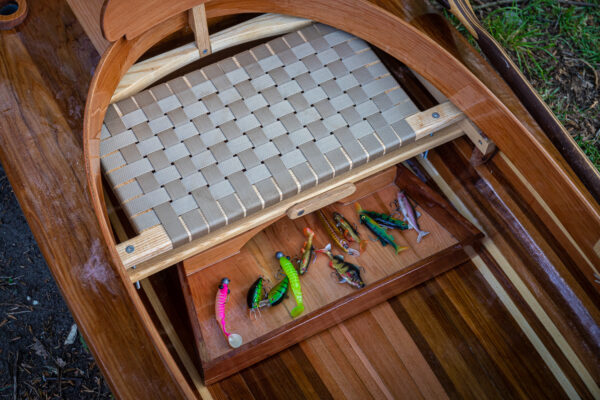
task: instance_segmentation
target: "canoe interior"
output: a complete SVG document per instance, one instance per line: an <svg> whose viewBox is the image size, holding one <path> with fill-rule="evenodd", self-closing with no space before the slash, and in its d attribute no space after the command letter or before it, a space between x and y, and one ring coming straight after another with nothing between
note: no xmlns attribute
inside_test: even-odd
<svg viewBox="0 0 600 400"><path fill-rule="evenodd" d="M64 0L30 3L30 18L14 32L0 33L0 95L4 106L0 126L0 158L37 241L115 396L126 398L184 398L289 398L599 398L600 366L598 362L600 311L599 287L585 272L587 246L569 240L569 235L578 236L561 225L578 214L577 198L554 219L517 168L501 151L485 164L475 167L469 163L473 146L463 138L429 152L427 160L419 158L410 162L412 170L486 234L481 245L468 249L469 260L449 271L208 387L204 386L194 338L176 268L170 268L141 282L142 290L132 291L117 274L112 281L81 281L90 263L113 275L118 272L106 247L88 196L81 139L83 119L82 106L99 57ZM397 2L379 1L378 5L410 21L457 56L532 132L541 132L496 73L440 15L423 14L423 2L402 9ZM168 351L163 354L149 349L156 344L135 308L140 298ZM420 92L418 80L402 85L428 108L434 97ZM597 241L596 230L582 224L580 230ZM173 382L180 372L185 376L184 384ZM193 393L179 390L178 385L192 387ZM176 362L166 362L165 353Z"/></svg>
<svg viewBox="0 0 600 400"><path fill-rule="evenodd" d="M162 274L171 278L165 280L174 287L164 288L164 280L150 277L141 286L156 298L146 303L158 326L164 323L182 326L171 334L178 335L179 330L192 329L194 336L190 347L184 345L189 361L206 384L215 383L259 361L384 301L464 262L468 258L463 247L472 243L482 234L458 213L448 213L452 206L434 192L405 167L400 164L357 184L360 189L346 200L327 207L323 210L329 218L335 210L357 225L355 202L366 209L388 213L399 190L406 190L420 215L419 220L421 228L431 233L417 245L415 231L393 232L397 244L410 248L396 256L391 248L370 241L366 251L357 258L347 256L347 260L365 268L363 278L367 286L360 291L338 283L333 278L325 256L319 256L311 269L301 280L306 309L300 317L293 319L288 315L295 302L291 294L277 307L263 311L259 319L249 318L245 296L251 284L261 275L273 285L280 280L278 263L273 256L276 251L283 251L285 255L296 256L304 241L302 230L307 225L316 231L315 248L323 248L330 240L315 213L294 220L284 217L255 236L235 255L196 271L194 258L203 259L201 254L179 265L180 285L175 285L171 273ZM407 68L381 50L374 48L378 56L421 110L436 104L433 98ZM231 349L227 344L214 317L215 289L223 277L230 277L232 293L227 302L228 328L243 337L244 345L238 349ZM104 190L108 213L117 242L122 242L134 236L134 231L109 186L105 185ZM210 56L171 74L157 83L165 82L186 71L193 71L273 38L248 43ZM183 294L190 321L173 322L171 312L160 313L157 309L171 310L169 303L182 304L179 294L173 300L164 294L176 291ZM364 238L371 237L365 228L360 228ZM334 255L341 252L333 246Z"/></svg>
<svg viewBox="0 0 600 400"><path fill-rule="evenodd" d="M301 230L306 224L317 230L316 244L323 244L328 239L312 215L294 221L284 218L256 236L236 255L189 276L185 274L183 266L170 268L144 280L140 294L153 320L183 372L200 393L207 389L217 399L225 394L241 397L278 393L278 382L284 382L291 386L290 393L303 398L312 389L324 398L336 387L348 398L351 387L366 397L402 393L441 394L540 393L552 394L552 390L539 387L525 389L515 381L492 388L477 378L477 365L489 363L498 369L499 359L489 355L512 345L502 340L496 342L497 349L488 346L478 334L462 332L458 321L444 322L448 312L455 313L438 299L439 284L464 274L481 273L472 256L466 257L461 245L454 259L444 252L461 242L451 233L461 224L447 219L437 220L421 207L423 228L434 232L420 244L415 246L413 231L395 234L400 240L410 242L412 254L396 258L389 249L371 254L382 247L375 243L357 261L367 269L364 279L369 285L408 268L413 260L441 254L447 262L434 268L422 276L378 299L368 311L344 314L334 326L325 325L300 332L288 329L298 325L287 314L294 301L290 296L279 308L264 311L258 320L249 320L245 303L246 290L260 274L276 282L277 263L271 259L276 247L295 255L303 241ZM454 169L444 177L459 186L479 180L490 169L503 176L497 166L499 155L474 171L469 160L474 146L466 140L460 139L431 152L428 159L420 162L442 168L448 163ZM319 315L336 300L354 294L354 289L333 282L324 260L318 260L305 278L306 315ZM242 349L232 350L227 347L214 319L214 288L224 275L243 285L235 290L228 304L231 331L241 333L246 344ZM412 386L406 382L417 381L416 372L400 372L404 380L400 382L385 370L393 370L407 362L408 353L397 350L407 335L415 337L423 334L430 339L436 330L450 334L450 339L437 338L432 349L427 342L409 340L407 346L413 352L441 357L430 370L419 357L426 379ZM435 98L409 69L381 50L376 52L419 108L423 110L437 104ZM440 352L448 351L436 344L452 339L457 349L468 342L476 347L467 357L474 357L464 372L470 378L468 387L458 383L464 377L452 369L463 355L456 349L445 358ZM438 185L418 162L410 160L411 171L399 165L400 176L426 180L425 190L442 194L444 207L452 208ZM485 297L498 295L480 275L478 281L460 290L474 290L473 284L486 287L470 294L462 293L457 302L487 308ZM496 329L501 332L522 328L512 322L513 315L505 310L486 315L483 330ZM505 362L515 370L511 374L527 375L529 368L543 361L523 335L518 345L527 355L527 362L517 368L510 359ZM361 205L386 208L398 188L395 183L361 200ZM469 211L477 215L502 214L492 198L469 203ZM495 229L518 249L526 239L501 226L506 222L501 216L486 229ZM590 389L580 377L579 370L566 368L579 392L588 393ZM485 247L475 246L486 267L498 270L497 259L489 256ZM545 380L556 382L555 371L540 372L529 378L541 386ZM353 206L338 204L327 208L354 216ZM371 339L363 336L368 325L370 332L380 339L381 347L372 348ZM220 55L216 54L209 59L196 62L189 70L217 61ZM458 272L423 283L456 265ZM375 370L364 370L344 363L359 361ZM505 380L508 372L502 368L502 372L492 372L493 379ZM422 282L418 292L399 293ZM381 359L373 354L387 350L392 356ZM277 341L277 334L290 333L288 341ZM423 291L431 293L433 303L424 302ZM554 390L564 392L570 387L556 383ZM381 379L383 388L374 386L370 379ZM269 382L269 389L258 389L264 381ZM517 252L516 257L528 259L528 255ZM355 369L355 377L348 373L348 368ZM307 387L306 379L314 379ZM424 304L427 311L421 314Z"/></svg>
<svg viewBox="0 0 600 400"><path fill-rule="evenodd" d="M213 383L359 313L466 261L464 246L473 243L480 235L476 228L459 216L444 212L450 206L404 167L399 165L400 173L396 176L396 167L391 169L393 181L373 193L329 206L321 210L329 219L334 211L346 216L351 223L359 225L355 207L357 203L367 210L388 212L399 190L404 190L412 201L421 201L422 205L416 207L421 228L431 233L417 244L415 231L389 231L399 245L408 249L396 255L390 245L384 247L368 238L373 237L362 226L359 231L369 244L359 257L345 255L345 259L364 268L362 275L366 287L360 290L338 282L328 265L328 258L321 254L301 279L305 310L299 317L292 319L289 312L295 307L295 299L291 294L281 304L251 316L246 305L246 294L256 279L261 276L273 286L281 279L279 264L274 255L278 250L292 257L300 255L299 251L305 240L302 231L307 225L315 231L314 245L317 250L332 242L315 213L293 220L285 217L265 229L246 244L238 254L189 275L185 275L186 261L179 268L190 317L195 329L196 344L201 359L205 383ZM227 303L227 330L241 335L245 344L237 349L230 349L214 316L215 289L223 277L229 277L231 293ZM333 247L333 254L340 254L339 248Z"/></svg>

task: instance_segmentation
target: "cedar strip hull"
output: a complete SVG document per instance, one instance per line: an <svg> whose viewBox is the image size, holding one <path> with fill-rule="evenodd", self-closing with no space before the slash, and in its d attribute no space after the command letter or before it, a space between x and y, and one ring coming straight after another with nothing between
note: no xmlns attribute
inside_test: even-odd
<svg viewBox="0 0 600 400"><path fill-rule="evenodd" d="M545 269L528 269L540 263L521 250L510 254L514 267L541 306L537 308L517 287L514 276L507 274L489 254L479 251L485 267L470 262L348 321L346 325L334 327L209 388L213 398L262 398L282 393L291 398L379 398L400 393L407 397L428 397L505 398L509 396L554 397L575 393L584 398L593 398L598 380L598 327L596 289L585 268L585 261L529 193L505 162L498 162L494 175L515 185L500 197L514 211L515 204L526 205L545 227L534 233L534 242L541 248L568 288L590 316L569 313L577 303L566 301ZM112 246L107 245L104 220L99 223L86 194L90 183L100 189L100 182L87 182L83 172L82 115L85 93L98 56L64 1L32 2L28 19L14 31L0 32L0 159L46 260L86 340L115 395L123 399L150 398L192 398L198 395L171 350L170 341L159 338L162 328L148 312L117 264ZM545 140L509 89L490 72L470 47L461 45L456 32L429 15L413 21L419 29L434 32L443 30L460 59L502 100L539 141ZM457 194L462 201L494 219L502 219L494 208L485 205L488 200L476 191ZM515 239L511 229L490 230L503 251L508 251ZM370 347L370 333L381 340L384 351L378 353ZM443 175L448 180L456 179L455 189L466 183L451 170ZM379 1L379 5L397 14L398 3ZM556 330L539 317L541 310L548 315ZM184 26L185 21L176 19L170 32ZM486 182L486 165L475 172ZM525 334L516 317L531 327ZM482 201L483 207L476 201L468 202L470 195ZM442 170L443 158L433 163ZM564 338L566 343L557 341L556 331ZM398 373L393 380L386 368ZM420 14L411 8L409 18ZM555 363L549 367L548 354ZM538 296L537 287L546 293Z"/></svg>

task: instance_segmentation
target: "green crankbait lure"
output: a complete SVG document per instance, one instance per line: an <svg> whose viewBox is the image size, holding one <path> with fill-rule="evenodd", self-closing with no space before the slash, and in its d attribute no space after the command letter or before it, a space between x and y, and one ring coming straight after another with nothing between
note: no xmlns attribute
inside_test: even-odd
<svg viewBox="0 0 600 400"><path fill-rule="evenodd" d="M255 315L256 311L260 312L260 307L261 307L260 303L263 298L264 286L264 279L260 276L251 286L248 292L247 297L247 305L251 315Z"/></svg>
<svg viewBox="0 0 600 400"><path fill-rule="evenodd" d="M379 240L383 246L390 244L395 250L396 254L407 249L409 247L399 246L394 242L394 237L387 233L385 229L383 228L369 216L364 213L362 207L356 202L356 207L361 223L365 225Z"/></svg>
<svg viewBox="0 0 600 400"><path fill-rule="evenodd" d="M388 214L371 211L363 210L359 212L366 215L370 217L381 226L393 229L405 230L409 228L409 224L407 222L394 218Z"/></svg>
<svg viewBox="0 0 600 400"><path fill-rule="evenodd" d="M281 252L277 252L275 256L279 259L280 265L285 274L289 280L292 292L296 301L296 307L292 309L290 313L293 318L301 314L304 310L302 294L300 282L298 273L295 268L291 261Z"/></svg>
<svg viewBox="0 0 600 400"><path fill-rule="evenodd" d="M268 294L266 299L259 302L259 307L267 307L274 306L282 302L288 290L289 286L289 279L286 275L286 277L271 289Z"/></svg>

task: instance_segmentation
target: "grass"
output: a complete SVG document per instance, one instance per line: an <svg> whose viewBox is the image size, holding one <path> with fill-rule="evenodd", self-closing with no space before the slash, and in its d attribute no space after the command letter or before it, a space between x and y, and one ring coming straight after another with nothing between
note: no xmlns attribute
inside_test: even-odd
<svg viewBox="0 0 600 400"><path fill-rule="evenodd" d="M473 8L483 25L490 33L507 51L557 117L565 126L596 168L600 170L600 62L600 7L585 7L563 3L553 0L540 0L518 1L508 4L488 3L484 0L471 0ZM446 12L445 14L459 30L478 48L474 40L454 16ZM599 0L590 0L590 4L600 5Z"/></svg>

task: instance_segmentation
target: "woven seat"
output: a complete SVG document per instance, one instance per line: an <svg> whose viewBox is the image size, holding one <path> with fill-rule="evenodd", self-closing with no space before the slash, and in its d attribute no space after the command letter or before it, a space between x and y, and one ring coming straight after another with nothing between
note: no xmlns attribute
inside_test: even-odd
<svg viewBox="0 0 600 400"><path fill-rule="evenodd" d="M415 133L404 119L418 110L368 45L356 37L325 25L315 24L145 91L109 106L102 129L100 150L101 162L106 177L137 233L161 224L175 247L249 215L383 155L414 139Z"/></svg>

